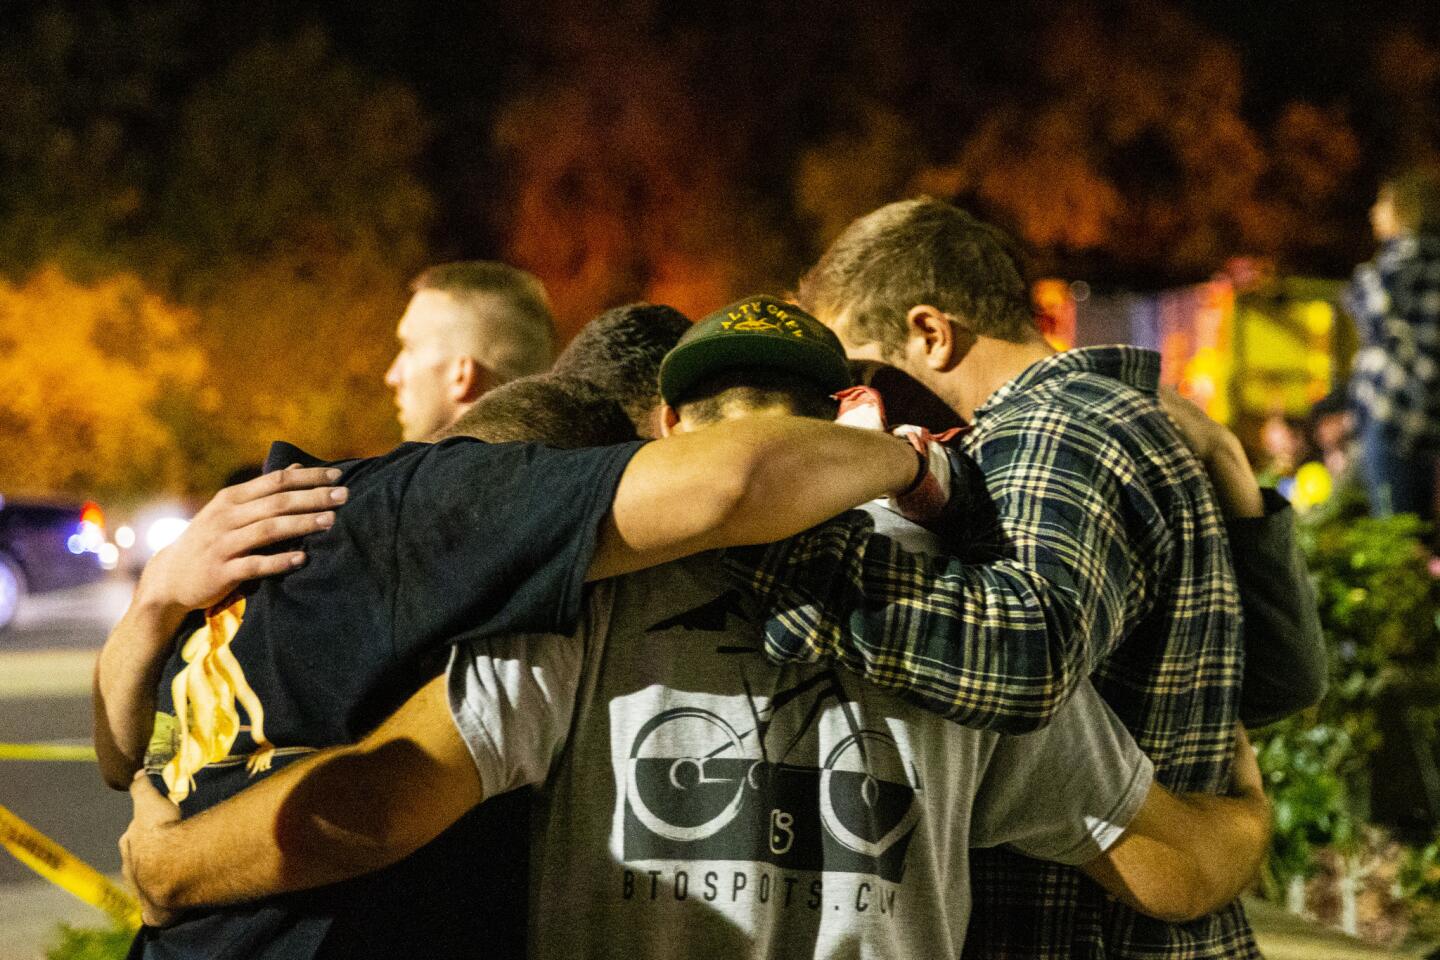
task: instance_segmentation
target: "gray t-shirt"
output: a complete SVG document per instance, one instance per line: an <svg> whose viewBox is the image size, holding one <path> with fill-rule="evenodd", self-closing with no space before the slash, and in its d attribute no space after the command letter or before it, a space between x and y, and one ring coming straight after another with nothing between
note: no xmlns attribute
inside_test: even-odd
<svg viewBox="0 0 1440 960"><path fill-rule="evenodd" d="M1152 785L1152 765L1086 682L1045 730L1013 738L953 725L826 666L772 666L762 653L760 627L709 554L597 585L576 636L525 636L459 646L449 672L451 710L489 795L528 784L540 787L533 815L531 956L539 960L585 957L959 957L970 910L968 848L1007 844L1028 855L1076 864L1095 858L1120 837Z"/></svg>

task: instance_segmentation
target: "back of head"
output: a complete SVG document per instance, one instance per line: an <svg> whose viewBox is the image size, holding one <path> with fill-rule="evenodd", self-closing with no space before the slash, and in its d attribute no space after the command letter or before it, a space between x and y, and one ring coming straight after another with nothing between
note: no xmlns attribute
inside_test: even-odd
<svg viewBox="0 0 1440 960"><path fill-rule="evenodd" d="M770 411L833 420L837 405L832 395L852 383L843 347L833 332L793 304L772 296L758 295L742 299L704 317L688 330L660 367L660 393L688 426L701 426L738 416Z"/></svg>
<svg viewBox="0 0 1440 960"><path fill-rule="evenodd" d="M509 265L490 261L460 261L434 266L419 274L411 284L412 292L435 291L445 293L462 307L468 320L463 330L454 331L467 352L505 381L548 371L554 355L555 332L548 299L542 283L532 275Z"/></svg>
<svg viewBox="0 0 1440 960"><path fill-rule="evenodd" d="M625 412L616 401L589 382L573 377L545 374L510 382L485 394L452 425L440 431L431 439L436 441L458 436L472 437L492 443L524 441L565 449L611 445L636 439L635 430Z"/></svg>
<svg viewBox="0 0 1440 960"><path fill-rule="evenodd" d="M943 201L925 197L887 205L851 223L800 282L798 298L802 306L816 315L832 317L848 311L848 334L858 343L875 342L890 356L902 351L908 335L906 316L911 307L924 303L960 318L977 335L1013 342L1024 342L1038 335L1014 243L1004 232Z"/></svg>
<svg viewBox="0 0 1440 960"><path fill-rule="evenodd" d="M690 319L670 306L642 303L636 303L606 310L584 326L555 362L554 373L589 380L622 405L638 428L648 425L652 412L659 404L658 374L662 360L691 326Z"/></svg>
<svg viewBox="0 0 1440 960"><path fill-rule="evenodd" d="M1440 165L1426 165L1411 168L1388 180L1383 184L1382 189L1389 193L1396 221L1403 229L1414 233L1435 235L1440 233Z"/></svg>
<svg viewBox="0 0 1440 960"><path fill-rule="evenodd" d="M758 367L729 367L699 380L672 404L681 417L695 426L714 424L729 418L763 410L782 410L791 415L827 420L835 420L838 404L829 391L812 380L789 372Z"/></svg>

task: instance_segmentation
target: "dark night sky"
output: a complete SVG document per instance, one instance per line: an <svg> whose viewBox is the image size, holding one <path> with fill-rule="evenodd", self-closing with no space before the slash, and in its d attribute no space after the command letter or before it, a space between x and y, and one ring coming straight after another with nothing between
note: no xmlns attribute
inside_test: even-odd
<svg viewBox="0 0 1440 960"><path fill-rule="evenodd" d="M490 1L444 8L385 2L306 2L271 6L276 25L314 17L325 23L342 48L377 71L402 78L415 87L439 121L431 171L463 193L484 188L487 180L501 175L492 156L476 156L472 144L483 140L508 84L517 84L545 69L547 22L527 16L526 5ZM1247 117L1263 125L1290 101L1301 100L1340 107L1354 118L1362 136L1385 137L1384 116L1368 116L1364 104L1374 94L1363 82L1373 44L1387 32L1405 28L1440 44L1440 11L1433 2L1314 0L1255 3L1251 0L1192 0L1173 4L1233 45L1242 58L1246 81L1244 109ZM981 24L967 17L966 4L921 2L893 6L936 22L977 28L992 48L989 60L996 72L1005 70L1005 52L992 49L1013 40L1017 48L1026 45L1026 32L1047 16L1046 3L1014 4L1014 14L1003 12L1005 4L987 5ZM733 39L735 23L749 17L766 32L785 20L774 16L786 3L701 1L657 6L679 23L723 25L717 32ZM453 247L459 237L494 236L499 225L474 205L454 204L444 210L435 240L442 247ZM1100 1L1088 5L1123 19L1127 3ZM1368 201L1357 205L1352 219L1360 226L1359 214ZM1370 156L1377 164L1373 177L1386 162ZM724 40L714 56L725 56Z"/></svg>
<svg viewBox="0 0 1440 960"><path fill-rule="evenodd" d="M255 41L319 22L339 52L376 77L401 81L416 91L433 126L422 172L439 201L431 240L434 256L499 255L506 236L508 210L482 198L502 195L507 170L493 150L493 123L508 97L539 79L564 82L564 63L556 39L575 9L605 10L605 4L567 0L492 0L463 4L410 4L384 0L265 0L212 4L159 0L151 5L77 1L59 6L87 17L161 10L184 27L167 26L175 46L177 89ZM1368 193L1378 172L1390 163L1382 146L1394 134L1365 79L1376 40L1401 27L1440 45L1440 19L1429 2L1321 0L1254 3L1249 0L1171 1L1197 23L1227 40L1243 60L1245 118L1263 128L1291 101L1302 100L1341 110L1349 117L1365 149L1358 181ZM702 112L737 99L729 96L724 65L753 44L773 58L793 57L805 69L846 69L863 24L864 4L836 4L833 24L829 5L731 0L697 0L670 4L640 1L630 5L644 13L643 55L672 59L667 41L683 35L708 47L691 58L715 61L712 72L691 70L689 83L712 84L712 97L698 96L695 109ZM930 86L984 82L996 88L1027 83L1025 56L1036 35L1058 16L1059 5L1038 1L972 5L943 0L910 0L887 5L886 12L963 69L973 62L969 76L929 80ZM832 106L787 99L790 115L766 120L770 127L788 123L805 136L834 121ZM956 135L924 113L948 108L922 86L912 103L918 129L935 132L931 149ZM777 189L790 174L789 158L768 169L760 157L746 173L762 190ZM37 0L0 0L0 21L22 22L55 5ZM1135 0L1094 0L1083 5L1118 26L1136 5ZM625 37L630 18L623 15L602 24L614 37ZM1358 200L1344 217L1352 228L1363 228L1364 202ZM1355 252L1346 248L1322 267L1331 270ZM762 99L735 110L771 106Z"/></svg>

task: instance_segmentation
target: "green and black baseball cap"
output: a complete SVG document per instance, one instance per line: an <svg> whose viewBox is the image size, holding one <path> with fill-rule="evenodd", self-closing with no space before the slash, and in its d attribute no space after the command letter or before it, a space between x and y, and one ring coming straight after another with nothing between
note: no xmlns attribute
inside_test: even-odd
<svg viewBox="0 0 1440 960"><path fill-rule="evenodd" d="M853 385L846 356L838 338L814 317L790 303L771 296L761 295L744 298L700 319L662 360L659 377L660 394L667 403L679 402L696 383L724 368L763 368L786 371L810 381L830 394Z"/></svg>

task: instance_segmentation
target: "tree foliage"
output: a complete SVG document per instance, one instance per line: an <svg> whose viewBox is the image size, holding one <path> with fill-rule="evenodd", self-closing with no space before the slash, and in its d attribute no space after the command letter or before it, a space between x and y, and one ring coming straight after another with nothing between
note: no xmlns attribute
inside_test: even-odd
<svg viewBox="0 0 1440 960"><path fill-rule="evenodd" d="M434 200L417 172L429 131L416 96L402 84L380 81L337 54L321 29L306 25L227 50L195 45L193 8L163 3L155 6L41 6L23 28L0 38L0 96L16 108L0 112L0 274L12 278L12 312L35 325L22 342L33 367L12 366L0 384L0 416L24 427L24 438L44 455L9 461L6 481L91 494L110 489L205 491L238 465L260 460L269 440L283 436L326 455L376 451L395 439L393 415L382 380L409 277L424 263ZM84 316L109 309L85 298L143 301L148 316L186 317L184 340L207 374L186 387L159 378L143 397L109 356L88 347ZM38 417L30 400L45 378L69 369L73 385L44 382L47 395L106 394L103 378L115 372L117 409L138 414L124 431L119 417ZM116 444L132 444L136 463L123 475L109 460ZM154 353L168 355L164 331L146 326L136 337L155 335Z"/></svg>
<svg viewBox="0 0 1440 960"><path fill-rule="evenodd" d="M0 489L37 491L68 490L100 496L148 488L183 488L190 467L174 439L179 422L202 423L217 396L204 385L205 360L193 342L195 317L151 292L133 275L116 275L95 285L79 286L52 267L36 273L23 286L0 282L0 382L6 385L0 408Z"/></svg>
<svg viewBox="0 0 1440 960"><path fill-rule="evenodd" d="M952 199L1008 226L1032 248L1037 268L1098 281L1168 282L1203 277L1237 254L1272 256L1281 270L1340 273L1370 251L1364 216L1379 168L1436 151L1440 45L1419 19L1352 31L1354 85L1294 82L1259 55L1289 50L1279 41L1241 43L1201 19L1207 7L1164 0L1029 0L958 8L948 0L657 3L653 0L505 0L438 13L363 0L341 6L295 0L203 5L177 0L11 0L0 44L0 271L16 285L53 265L83 287L121 276L193 315L217 408L173 437L202 489L281 434L329 454L375 450L396 437L380 379L408 277L427 261L466 257L506 258L534 270L549 286L566 334L603 307L644 296L697 314L754 289L785 290L846 222L880 204L922 191ZM1330 3L1317 26L1294 22L1298 45L1367 19ZM1286 19L1252 4L1256 29Z"/></svg>
<svg viewBox="0 0 1440 960"><path fill-rule="evenodd" d="M375 84L332 54L323 35L311 29L285 42L266 42L239 55L215 78L200 85L185 105L169 176L159 198L159 230L166 244L153 262L181 302L193 307L205 320L201 336L216 369L224 435L256 461L266 440L282 436L328 455L362 452L393 435L393 414L381 378L393 348L393 326L403 306L404 284L423 262L431 197L414 172L426 127L414 96L401 87Z"/></svg>

